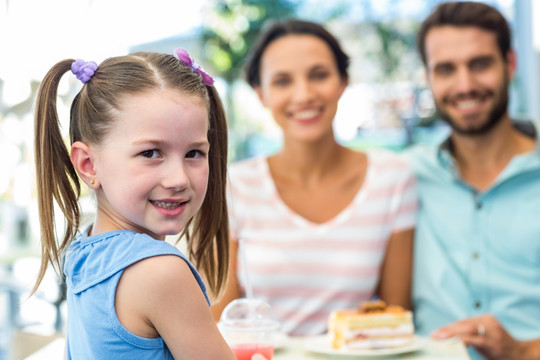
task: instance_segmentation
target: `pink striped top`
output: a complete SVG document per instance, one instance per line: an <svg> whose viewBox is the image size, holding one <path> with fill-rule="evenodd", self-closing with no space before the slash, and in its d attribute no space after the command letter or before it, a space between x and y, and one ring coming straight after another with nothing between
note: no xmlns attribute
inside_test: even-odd
<svg viewBox="0 0 540 360"><path fill-rule="evenodd" d="M368 151L368 171L363 185L351 203L338 215L328 222L321 224L312 223L292 211L281 199L271 177L266 158L258 157L233 164L229 170L228 200L232 239L239 241L238 276L240 285L244 290L246 282L244 257L247 263L247 274L254 296L264 299L270 303L282 325L283 331L291 335L309 335L325 333L328 314L335 309L357 307L360 302L371 298L377 285L379 271L390 234L414 228L417 204L415 182L412 172L398 155L386 150Z"/></svg>

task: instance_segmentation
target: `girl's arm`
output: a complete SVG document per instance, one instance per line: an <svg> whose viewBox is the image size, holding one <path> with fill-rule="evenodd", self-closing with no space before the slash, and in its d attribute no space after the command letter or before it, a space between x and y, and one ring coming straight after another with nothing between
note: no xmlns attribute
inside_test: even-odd
<svg viewBox="0 0 540 360"><path fill-rule="evenodd" d="M394 233L391 237L389 241L381 271L378 293L380 298L390 305L399 305L407 309L411 309L411 296L413 247L414 229Z"/></svg>
<svg viewBox="0 0 540 360"><path fill-rule="evenodd" d="M241 297L238 281L237 274L237 263L238 245L238 241L231 239L230 242L230 263L229 268L228 281L225 289L221 297L216 301L212 303L211 310L215 320L217 323L219 321L221 314L226 306L233 300Z"/></svg>
<svg viewBox="0 0 540 360"><path fill-rule="evenodd" d="M122 324L129 330L137 335L149 338L161 336L175 359L222 359L235 360L234 356L217 328L205 298L190 269L186 262L177 256L166 255L148 258L138 262L125 270L118 285L115 302L117 314Z"/></svg>

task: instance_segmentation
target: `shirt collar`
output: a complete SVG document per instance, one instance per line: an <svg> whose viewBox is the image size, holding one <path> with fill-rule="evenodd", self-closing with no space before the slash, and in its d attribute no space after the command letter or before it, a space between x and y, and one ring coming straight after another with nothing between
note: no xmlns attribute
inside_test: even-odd
<svg viewBox="0 0 540 360"><path fill-rule="evenodd" d="M438 146L437 157L439 162L442 166L447 167L454 167L454 160L453 156L454 150L454 145L450 135ZM536 140L536 152L540 154L540 143L538 140L538 130L536 124L530 121L514 121L513 124L515 129L523 134Z"/></svg>

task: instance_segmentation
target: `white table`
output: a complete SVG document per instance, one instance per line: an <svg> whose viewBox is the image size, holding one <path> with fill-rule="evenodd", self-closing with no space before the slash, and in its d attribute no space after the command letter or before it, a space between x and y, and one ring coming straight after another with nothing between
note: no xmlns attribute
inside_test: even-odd
<svg viewBox="0 0 540 360"><path fill-rule="evenodd" d="M409 353L397 355L379 356L373 357L333 355L321 354L305 350L304 345L305 339L299 338L290 338L287 344L284 348L276 349L273 360L295 360L308 359L331 360L343 360L366 359L378 360L399 359L422 360L470 360L467 350L461 341L455 339L442 342L426 339L426 346L417 351Z"/></svg>
<svg viewBox="0 0 540 360"><path fill-rule="evenodd" d="M31 355L25 358L25 360L41 360L50 359L48 360L56 359L60 360L61 359L65 359L65 337L60 337L62 338L58 338Z"/></svg>
<svg viewBox="0 0 540 360"><path fill-rule="evenodd" d="M380 356L371 359L383 360L394 359L427 360L471 360L465 347L461 342L456 340L441 342L428 340L427 345L420 350L410 353L398 355ZM311 352L304 349L304 338L290 338L284 347L276 350L274 356L273 360L297 360L308 359L331 360L346 360L361 359L362 357L349 356L327 355ZM59 338L25 359L26 360L39 360L64 359L65 338Z"/></svg>

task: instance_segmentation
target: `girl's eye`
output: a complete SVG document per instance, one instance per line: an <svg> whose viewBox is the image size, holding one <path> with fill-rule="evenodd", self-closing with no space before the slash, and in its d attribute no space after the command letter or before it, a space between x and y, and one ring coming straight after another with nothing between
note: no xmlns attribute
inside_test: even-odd
<svg viewBox="0 0 540 360"><path fill-rule="evenodd" d="M158 150L154 149L152 150L147 150L142 152L141 154L143 157L150 158L156 158L160 155Z"/></svg>
<svg viewBox="0 0 540 360"><path fill-rule="evenodd" d="M193 158L204 157L205 155L205 153L199 150L191 150L186 154L186 158Z"/></svg>

